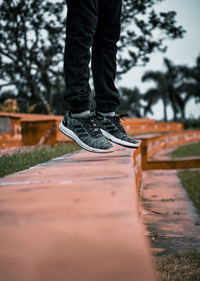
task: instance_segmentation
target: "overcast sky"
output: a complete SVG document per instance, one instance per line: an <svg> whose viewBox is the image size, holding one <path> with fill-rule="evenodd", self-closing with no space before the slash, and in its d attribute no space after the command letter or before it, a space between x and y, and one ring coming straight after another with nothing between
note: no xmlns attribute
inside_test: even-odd
<svg viewBox="0 0 200 281"><path fill-rule="evenodd" d="M200 0L166 0L156 6L156 11L168 11L173 10L177 12L177 16L176 16L178 24L183 26L186 31L184 38L166 42L168 46L167 52L163 54L157 52L152 55L150 63L145 67L138 67L133 69L123 76L123 79L115 84L118 86L124 86L132 88L137 85L142 93L147 89L154 84L145 82L146 83L141 82L141 77L145 71L150 70L164 70L163 62L163 58L166 57L173 61L176 64L185 64L191 66L195 65L195 60L200 52ZM196 118L200 117L200 104L196 105L192 99L188 104L186 108L186 117L192 117L192 116ZM148 117L158 119L163 119L163 109L162 104L160 101L153 109L154 114L153 116L149 114ZM168 114L169 118L172 118L172 112L169 106L168 108Z"/></svg>

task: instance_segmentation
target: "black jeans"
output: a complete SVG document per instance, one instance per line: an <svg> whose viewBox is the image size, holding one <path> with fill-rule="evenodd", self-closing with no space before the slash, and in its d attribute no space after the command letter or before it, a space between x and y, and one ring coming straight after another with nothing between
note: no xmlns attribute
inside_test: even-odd
<svg viewBox="0 0 200 281"><path fill-rule="evenodd" d="M120 103L119 98L119 92L115 86L114 82L116 74L116 62L117 46L116 44L120 36L122 0L66 0L68 9L67 13L66 28L66 35L64 59L64 70L66 87L64 97L65 101L69 104L71 110L75 112L80 112L84 110L88 110L90 106L89 98L91 93L89 82L90 73L89 68L90 58L95 92L96 109L103 112L114 111ZM90 46L92 49L92 55L90 55Z"/></svg>

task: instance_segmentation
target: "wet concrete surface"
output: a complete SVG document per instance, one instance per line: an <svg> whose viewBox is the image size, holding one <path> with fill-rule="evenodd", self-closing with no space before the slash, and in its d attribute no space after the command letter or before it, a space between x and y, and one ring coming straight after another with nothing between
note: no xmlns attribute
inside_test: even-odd
<svg viewBox="0 0 200 281"><path fill-rule="evenodd" d="M156 255L161 256L181 252L185 252L196 249L200 250L200 214L199 214L181 183L176 170L170 170L166 171L160 170L154 171L145 171L142 175L142 185L140 194L141 204L141 214L142 220L146 225L148 230L146 234L148 236L152 246L152 250Z"/></svg>

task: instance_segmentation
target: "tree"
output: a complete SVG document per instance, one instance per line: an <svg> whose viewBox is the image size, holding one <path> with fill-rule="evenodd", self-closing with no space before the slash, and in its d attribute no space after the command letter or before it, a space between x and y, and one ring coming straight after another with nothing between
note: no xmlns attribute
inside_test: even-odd
<svg viewBox="0 0 200 281"><path fill-rule="evenodd" d="M190 67L183 65L174 65L169 59L165 58L164 63L166 68L166 72L156 71L149 71L144 74L142 78L143 81L153 80L156 84L156 87L148 90L144 95L144 100L148 102L145 108L145 113L150 112L152 113L152 106L158 102L161 99L163 103L164 113L164 120L167 121L166 105L170 104L173 111L173 120L176 121L177 119L177 114L180 113L183 121L185 120L185 109L188 102L191 98L196 98L196 102L200 101L200 75L199 56L196 61L196 65L194 67Z"/></svg>
<svg viewBox="0 0 200 281"><path fill-rule="evenodd" d="M44 112L48 113L52 112L52 104L62 104L62 94L64 87L63 62L63 53L65 38L65 25L66 15L62 15L66 4L64 0L10 0L0 2L1 15L0 24L0 62L1 66L0 71L1 78L0 83L0 94L7 90L6 86L12 85L14 90L13 95L27 101L27 106L38 105L42 106ZM118 47L118 53L117 62L120 70L116 73L118 78L136 65L143 65L147 63L152 52L156 50L161 51L165 51L166 47L164 43L166 39L171 39L182 38L185 31L176 22L176 13L172 11L165 13L156 13L153 7L163 0L124 0L122 9L120 41ZM160 33L158 37L154 35Z"/></svg>
<svg viewBox="0 0 200 281"><path fill-rule="evenodd" d="M178 108L178 104L180 99L179 94L176 88L177 87L177 83L178 73L177 68L169 59L165 58L164 59L164 64L166 67L165 79L167 80L167 90L169 101L170 101L173 113L173 120L176 121L177 121L177 114L179 110Z"/></svg>
<svg viewBox="0 0 200 281"><path fill-rule="evenodd" d="M166 79L165 74L159 71L149 71L145 73L142 78L142 81L146 81L153 80L156 84L157 85L153 88L148 89L146 93L144 94L143 99L143 100L147 102L147 105L143 108L145 108L144 112L145 116L149 111L152 115L153 114L152 110L152 106L154 105L161 99L163 104L164 120L166 123L167 121L167 106L169 102L168 91L167 93L168 84L167 86L168 81Z"/></svg>
<svg viewBox="0 0 200 281"><path fill-rule="evenodd" d="M185 120L185 108L187 103L191 98L195 98L196 103L200 103L200 56L196 57L196 62L195 66L191 67L184 65L177 66L177 71L179 75L178 78L179 78L177 90L179 98L178 103L179 108L180 108L182 119Z"/></svg>
<svg viewBox="0 0 200 281"><path fill-rule="evenodd" d="M53 99L53 95L56 90L56 82L63 85L62 78L62 70L59 64L62 60L62 55L64 36L64 17L62 17L62 13L65 1L54 2L45 0L12 0L8 1L2 1L0 5L1 12L0 29L0 60L1 66L0 71L2 83L1 89L9 85L13 85L17 96L23 97L31 101L32 104L39 102L42 106L45 113L50 113Z"/></svg>
<svg viewBox="0 0 200 281"><path fill-rule="evenodd" d="M173 120L177 122L177 114L179 110L178 106L180 101L180 97L176 87L177 87L178 69L169 59L165 58L164 59L164 64L166 68L166 72L154 71L149 71L144 74L142 78L142 81L153 80L156 84L156 88L148 90L144 97L148 102L147 110L149 107L150 109L153 104L157 103L158 100L161 99L163 103L164 113L164 120L167 121L167 116L166 107L169 102L171 106L173 111ZM152 96L155 95L154 97Z"/></svg>
<svg viewBox="0 0 200 281"><path fill-rule="evenodd" d="M193 94L195 98L197 103L200 103L200 55L199 55L196 60L196 64L194 68L193 69L192 78L194 79L195 83L194 91Z"/></svg>
<svg viewBox="0 0 200 281"><path fill-rule="evenodd" d="M200 102L200 54L196 59L196 65L195 63L194 67L190 67L183 65L184 66L179 66L179 71L181 75L181 77L184 82L182 86L182 91L186 93L195 97L196 102Z"/></svg>
<svg viewBox="0 0 200 281"><path fill-rule="evenodd" d="M176 99L178 108L181 114L181 117L184 122L185 118L185 112L186 106L189 100L194 96L191 92L191 90L193 87L193 83L191 84L192 81L191 76L192 75L191 70L189 67L180 65L181 66L177 66L177 73Z"/></svg>
<svg viewBox="0 0 200 281"><path fill-rule="evenodd" d="M140 65L144 66L150 59L150 55L157 50L162 52L166 51L167 47L165 44L166 39L170 39L173 40L177 38L182 38L185 32L182 26L178 26L176 22L176 11L163 12L157 13L154 8L155 5L163 1L164 0L124 0L123 2L121 22L121 36L119 44L119 55L118 64L120 67L118 74L123 74L130 70L133 66Z"/></svg>
<svg viewBox="0 0 200 281"><path fill-rule="evenodd" d="M118 90L120 90L121 98L121 103L118 109L120 113L122 113L127 112L130 117L142 117L141 110L143 107L141 103L142 95L137 87L131 89L124 87L122 87Z"/></svg>

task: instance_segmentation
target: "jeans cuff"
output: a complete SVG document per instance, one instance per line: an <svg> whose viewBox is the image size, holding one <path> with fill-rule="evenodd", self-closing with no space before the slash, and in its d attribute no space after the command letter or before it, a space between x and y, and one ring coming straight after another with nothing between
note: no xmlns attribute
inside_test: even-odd
<svg viewBox="0 0 200 281"><path fill-rule="evenodd" d="M74 113L78 113L88 110L90 110L90 102L88 101L84 101L83 103L83 101L79 104L70 104L70 110Z"/></svg>
<svg viewBox="0 0 200 281"><path fill-rule="evenodd" d="M116 105L108 104L109 103L105 104L96 105L96 111L99 111L105 113L116 111L117 106Z"/></svg>

